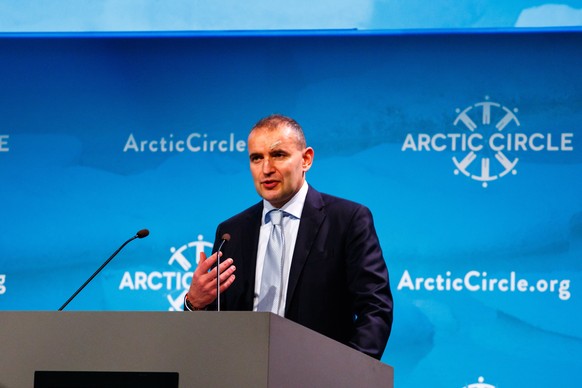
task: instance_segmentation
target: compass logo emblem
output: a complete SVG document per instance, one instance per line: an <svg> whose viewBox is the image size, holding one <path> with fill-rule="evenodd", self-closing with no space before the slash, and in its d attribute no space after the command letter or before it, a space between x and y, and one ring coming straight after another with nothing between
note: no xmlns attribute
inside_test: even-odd
<svg viewBox="0 0 582 388"><path fill-rule="evenodd" d="M181 266L184 271L189 271L192 267L191 260L195 261L196 264L198 264L200 257L200 253L205 252L205 248L212 248L212 243L207 242L203 240L203 235L198 235L198 240L196 241L190 242L178 248L172 247L170 250L172 254L168 262L169 266L176 262ZM194 250L188 251L189 255L185 252L190 248L195 248ZM188 257L192 258L189 261Z"/></svg>
<svg viewBox="0 0 582 388"><path fill-rule="evenodd" d="M462 174L474 180L481 182L485 189L490 182L498 179L510 173L514 175L517 174L516 165L520 159L514 158L495 145L501 140L508 139L504 134L521 125L516 115L518 108L511 109L496 102L491 102L487 96L484 101L477 103L462 110L458 108L456 111L458 115L454 121L454 126L462 128L469 133L465 138L469 142L466 153L460 157L456 156L452 158L456 168L453 172L457 175ZM507 149L512 147L503 147Z"/></svg>
<svg viewBox="0 0 582 388"><path fill-rule="evenodd" d="M485 380L484 378L480 376L477 383L470 384L463 387L464 388L495 388L495 386L484 382Z"/></svg>
<svg viewBox="0 0 582 388"><path fill-rule="evenodd" d="M198 235L197 241L193 241L183 245L178 248L173 247L169 248L172 255L168 261L169 266L177 262L184 272L190 271L193 267L192 262L199 263L201 253L206 251L207 248L212 248L213 244L205 241L203 235ZM182 306L183 299L189 288L185 287L180 293L177 298L173 298L171 294L166 295L167 298L170 305L170 311L180 311ZM211 255L208 252L207 255Z"/></svg>

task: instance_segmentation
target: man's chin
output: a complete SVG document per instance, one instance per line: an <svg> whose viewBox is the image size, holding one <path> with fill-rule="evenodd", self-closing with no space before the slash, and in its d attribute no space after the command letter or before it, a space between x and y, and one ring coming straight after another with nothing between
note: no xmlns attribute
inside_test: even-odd
<svg viewBox="0 0 582 388"><path fill-rule="evenodd" d="M265 194L261 196L264 199L272 205L277 208L280 208L284 203L280 197L276 195L271 195Z"/></svg>

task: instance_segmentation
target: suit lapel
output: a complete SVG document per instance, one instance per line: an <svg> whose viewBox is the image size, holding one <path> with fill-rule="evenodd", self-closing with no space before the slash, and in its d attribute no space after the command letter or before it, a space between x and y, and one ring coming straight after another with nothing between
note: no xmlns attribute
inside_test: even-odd
<svg viewBox="0 0 582 388"><path fill-rule="evenodd" d="M324 203L320 193L313 188L309 187L302 213L295 247L289 275L289 281L287 289L286 306L286 311L289 308L301 273L311 251L320 227L326 216L324 207Z"/></svg>
<svg viewBox="0 0 582 388"><path fill-rule="evenodd" d="M245 292L244 299L246 305L249 310L252 310L253 306L257 255L259 236L262 219L261 221L263 206L261 201L260 203L251 208L248 214L248 222L242 225L252 225L242 232L245 237L241 240L242 248L241 253L248 254L240 263L243 268L241 279L247 279L247 283L244 287Z"/></svg>

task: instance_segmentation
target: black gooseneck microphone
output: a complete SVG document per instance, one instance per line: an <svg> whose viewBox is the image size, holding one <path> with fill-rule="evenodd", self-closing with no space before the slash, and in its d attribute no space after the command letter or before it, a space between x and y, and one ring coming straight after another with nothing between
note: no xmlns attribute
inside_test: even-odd
<svg viewBox="0 0 582 388"><path fill-rule="evenodd" d="M224 233L221 238L221 242L217 251L217 304L217 311L221 311L220 304L220 274L219 270L220 260L220 256L221 250L223 246L226 242L230 240L231 237L229 233Z"/></svg>
<svg viewBox="0 0 582 388"><path fill-rule="evenodd" d="M142 229L120 246L93 274L65 303L60 307L58 311L62 311L94 278L120 251L130 242L137 238L141 239L146 237L150 234L148 229Z"/></svg>

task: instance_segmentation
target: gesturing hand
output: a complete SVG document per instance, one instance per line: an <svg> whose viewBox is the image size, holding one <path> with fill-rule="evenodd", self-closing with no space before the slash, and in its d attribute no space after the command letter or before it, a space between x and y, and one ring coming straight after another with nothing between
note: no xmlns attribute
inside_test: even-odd
<svg viewBox="0 0 582 388"><path fill-rule="evenodd" d="M205 253L201 251L199 264L193 274L189 290L187 296L189 303L194 307L198 309L203 309L217 298L217 286L216 288L217 266L211 270L212 266L217 262L217 252L207 258ZM220 291L221 293L228 289L235 279L234 273L236 268L233 264L233 260L229 258L220 263L219 267L220 273Z"/></svg>

